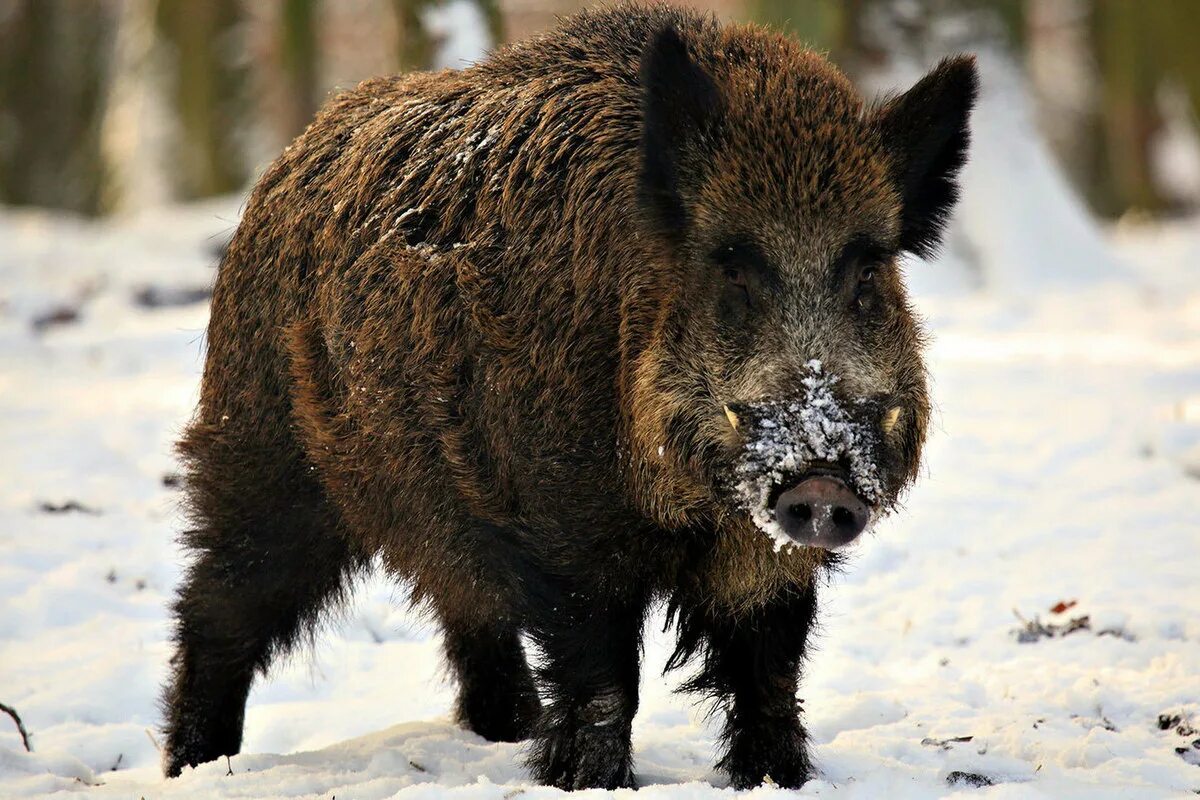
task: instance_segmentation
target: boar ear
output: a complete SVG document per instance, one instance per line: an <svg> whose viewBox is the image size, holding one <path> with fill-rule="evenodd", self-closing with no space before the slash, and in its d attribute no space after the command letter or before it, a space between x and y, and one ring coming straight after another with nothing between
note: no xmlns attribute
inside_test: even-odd
<svg viewBox="0 0 1200 800"><path fill-rule="evenodd" d="M693 60L683 39L675 27L668 25L651 36L641 55L639 77L643 92L642 169L640 188L643 201L668 229L678 234L686 224L686 211L680 193L681 161L689 143L706 131L715 119L720 105L719 92L711 77Z"/></svg>
<svg viewBox="0 0 1200 800"><path fill-rule="evenodd" d="M957 176L966 159L969 142L969 117L978 93L978 77L973 55L947 58L908 91L886 103L877 113L876 122L880 131L883 145L892 157L893 175L902 200L900 248L922 256L932 255L940 244L944 229L959 193Z"/></svg>

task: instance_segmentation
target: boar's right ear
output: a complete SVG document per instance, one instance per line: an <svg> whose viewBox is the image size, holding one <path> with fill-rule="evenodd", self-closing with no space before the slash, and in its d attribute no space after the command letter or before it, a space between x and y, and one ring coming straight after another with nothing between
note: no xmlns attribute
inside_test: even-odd
<svg viewBox="0 0 1200 800"><path fill-rule="evenodd" d="M639 74L643 94L642 167L640 191L643 202L669 232L679 235L686 226L687 213L680 191L683 158L690 143L707 131L716 118L721 102L717 87L707 72L693 60L683 39L674 26L668 25L651 36L642 53Z"/></svg>
<svg viewBox="0 0 1200 800"><path fill-rule="evenodd" d="M960 56L946 59L908 91L887 103L877 112L876 121L884 147L892 157L893 176L901 197L901 248L921 256L931 256L939 246L945 226L959 193L957 177L966 160L969 141L969 117L978 93L978 77L974 56Z"/></svg>

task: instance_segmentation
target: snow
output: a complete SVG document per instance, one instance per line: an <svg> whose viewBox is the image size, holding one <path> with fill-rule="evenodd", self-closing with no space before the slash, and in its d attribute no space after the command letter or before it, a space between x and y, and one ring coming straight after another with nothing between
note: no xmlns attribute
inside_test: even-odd
<svg viewBox="0 0 1200 800"><path fill-rule="evenodd" d="M1200 363L1200 224L1097 227L1055 185L1040 157L1004 174L1012 142L983 130L952 253L935 267L915 261L906 267L934 338L928 355L937 407L924 475L901 508L850 549L846 570L823 589L822 626L801 690L821 774L797 793L763 786L746 794L755 798L1097 798L1182 796L1200 788L1195 739L1200 738L1200 559ZM0 607L0 701L16 708L32 735L33 754L0 714L0 797L83 796L97 798L543 798L561 793L530 784L517 745L489 744L448 722L454 694L441 668L437 630L404 608L404 590L373 578L310 652L281 664L251 692L243 754L163 780L158 770L156 697L168 656L166 606L184 560L171 538L179 523L171 446L195 404L207 311L192 290L210 285L216 249L236 223L236 201L144 212L100 225L11 209L0 215ZM659 613L649 622L641 708L633 728L640 799L717 798L733 794L713 765L719 722L671 691L682 676L660 676L671 642ZM1034 620L1057 633L1022 644L1019 634ZM137 299L150 286L164 302L146 305ZM42 511L74 500L85 510Z"/></svg>
<svg viewBox="0 0 1200 800"><path fill-rule="evenodd" d="M1171 81L1157 91L1157 105L1162 118L1162 127L1150 146L1150 165L1155 184L1165 197L1186 207L1196 208L1200 203L1200 134L1192 109L1191 99L1185 89Z"/></svg>
<svg viewBox="0 0 1200 800"><path fill-rule="evenodd" d="M1066 287L1122 278L1126 269L1106 245L1101 234L1061 172L1055 168L1049 147L1034 133L1031 103L1023 89L1018 71L1003 54L984 47L976 52L983 80L978 104L972 119L972 156L961 175L966 189L952 224L951 249L957 259L972 260L976 272L989 287L1016 292L1032 287Z"/></svg>
<svg viewBox="0 0 1200 800"><path fill-rule="evenodd" d="M961 174L962 195L952 218L944 251L938 258L912 271L913 287L923 294L946 294L981 288L1010 293L1136 280L1122 260L1111 250L1035 128L1033 105L1019 69L1003 45L987 36L988 21L972 10L940 16L928 30L907 14L920 14L917 4L879 3L865 17L870 36L892 56L860 80L867 91L883 97L913 85L941 58L966 52L975 55L980 77L979 97L972 115L970 156Z"/></svg>
<svg viewBox="0 0 1200 800"><path fill-rule="evenodd" d="M429 4L421 12L422 22L436 45L431 65L433 69L465 67L481 59L493 45L481 4L472 0L449 0L448 2Z"/></svg>

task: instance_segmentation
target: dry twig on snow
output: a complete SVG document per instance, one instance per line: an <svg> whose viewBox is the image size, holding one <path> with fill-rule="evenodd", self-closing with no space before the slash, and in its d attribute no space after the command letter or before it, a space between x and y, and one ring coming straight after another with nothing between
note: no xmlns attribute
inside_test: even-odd
<svg viewBox="0 0 1200 800"><path fill-rule="evenodd" d="M0 702L0 710L9 715L13 720L16 725L26 752L33 752L29 740L29 735L19 715L14 708Z"/></svg>

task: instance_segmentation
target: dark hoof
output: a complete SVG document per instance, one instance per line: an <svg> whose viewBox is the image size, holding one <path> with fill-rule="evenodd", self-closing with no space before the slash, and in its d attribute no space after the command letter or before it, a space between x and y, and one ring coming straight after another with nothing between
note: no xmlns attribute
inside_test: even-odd
<svg viewBox="0 0 1200 800"><path fill-rule="evenodd" d="M636 788L632 765L632 754L629 725L615 722L609 725L582 724L577 727L562 725L538 736L531 750L528 764L536 781L565 790Z"/></svg>
<svg viewBox="0 0 1200 800"><path fill-rule="evenodd" d="M813 768L803 730L798 727L790 730L768 732L764 731L759 735L747 735L735 736L728 752L719 766L729 773L733 789L749 789L767 783L783 788L799 788L813 775Z"/></svg>

